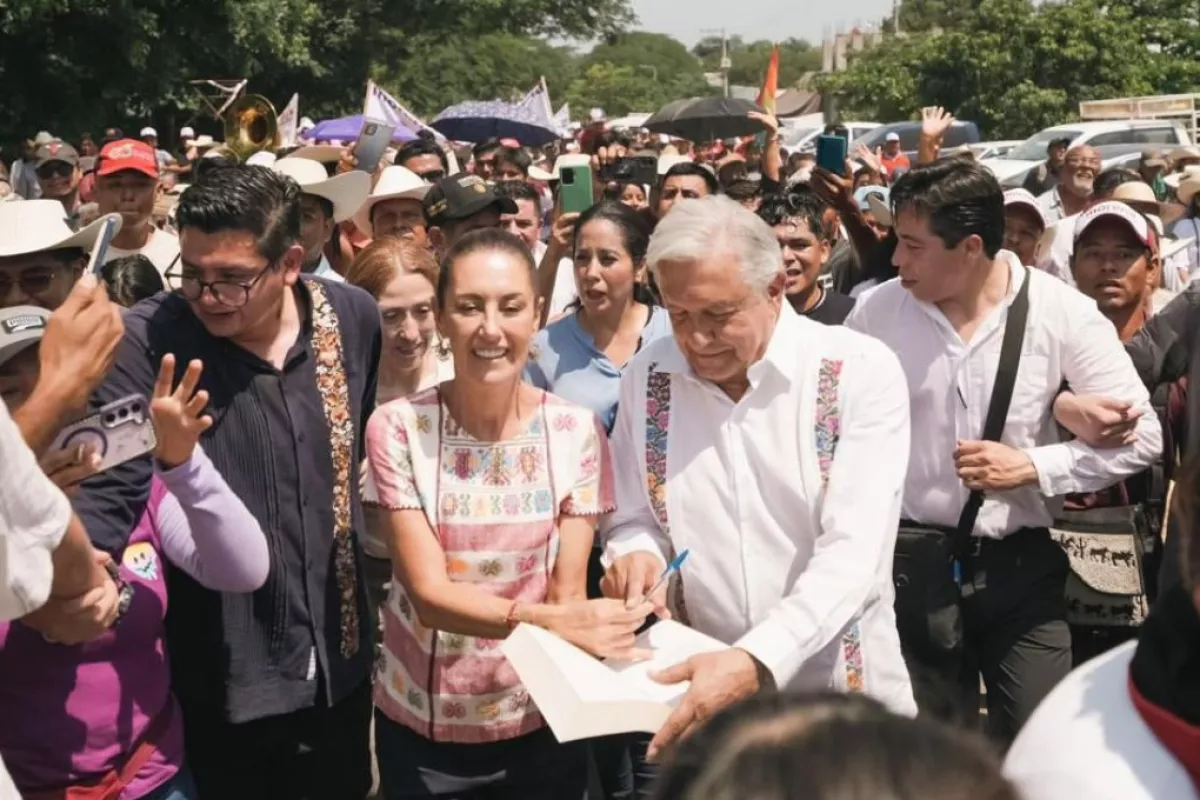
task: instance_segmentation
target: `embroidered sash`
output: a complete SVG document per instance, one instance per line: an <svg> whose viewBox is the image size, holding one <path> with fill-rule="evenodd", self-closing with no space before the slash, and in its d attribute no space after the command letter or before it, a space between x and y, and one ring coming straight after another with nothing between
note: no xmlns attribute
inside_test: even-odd
<svg viewBox="0 0 1200 800"><path fill-rule="evenodd" d="M652 509L664 532L670 537L670 531L667 501L667 469L671 400L672 374L657 371L657 362L648 367L645 433L645 451L647 492ZM669 605L673 614L683 624L688 624L681 570L671 579L669 593Z"/></svg>
<svg viewBox="0 0 1200 800"><path fill-rule="evenodd" d="M320 281L307 281L306 285L312 298L312 345L317 383L329 429L333 475L332 507L334 523L334 564L340 605L340 652L344 658L351 658L358 652L360 640L360 624L357 601L357 570L351 535L352 525L351 498L351 467L353 460L355 433L348 383L344 367L344 350L337 316Z"/></svg>

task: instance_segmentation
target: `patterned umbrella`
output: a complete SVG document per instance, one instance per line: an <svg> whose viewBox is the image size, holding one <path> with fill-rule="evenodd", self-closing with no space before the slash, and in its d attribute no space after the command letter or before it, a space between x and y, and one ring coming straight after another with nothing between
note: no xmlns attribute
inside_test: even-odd
<svg viewBox="0 0 1200 800"><path fill-rule="evenodd" d="M764 112L764 109L748 101L734 98L712 97L708 98L691 98L675 101L658 110L642 126L650 131L700 143L723 139L756 135L763 132L763 124L747 117L749 111Z"/></svg>
<svg viewBox="0 0 1200 800"><path fill-rule="evenodd" d="M330 141L355 142L361 132L364 120L363 114L322 121L308 131L306 135L307 139L314 142ZM392 142L401 144L417 138L415 133L401 126L397 126L393 133Z"/></svg>
<svg viewBox="0 0 1200 800"><path fill-rule="evenodd" d="M454 105L442 111L429 125L452 140L463 142L482 142L491 138L513 138L523 145L538 146L557 140L558 135L547 120L534 109L497 100L489 101L468 101Z"/></svg>

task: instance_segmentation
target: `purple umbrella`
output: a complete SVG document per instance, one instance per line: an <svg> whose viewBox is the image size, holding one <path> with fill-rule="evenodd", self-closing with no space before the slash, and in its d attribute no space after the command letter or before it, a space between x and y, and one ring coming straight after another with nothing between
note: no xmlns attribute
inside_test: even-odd
<svg viewBox="0 0 1200 800"><path fill-rule="evenodd" d="M307 132L306 137L313 142L330 141L352 142L358 139L365 119L362 114L347 117L322 121ZM402 126L397 125L392 136L392 143L404 143L417 138L415 133Z"/></svg>

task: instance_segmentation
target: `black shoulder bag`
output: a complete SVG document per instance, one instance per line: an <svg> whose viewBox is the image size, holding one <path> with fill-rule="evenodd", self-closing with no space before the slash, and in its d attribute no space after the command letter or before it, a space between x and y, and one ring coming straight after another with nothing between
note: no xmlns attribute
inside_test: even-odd
<svg viewBox="0 0 1200 800"><path fill-rule="evenodd" d="M963 641L961 566L971 549L972 532L984 499L983 491L974 490L962 509L957 526L952 529L901 520L898 532L893 569L897 626L903 650L907 656L926 662L943 662L961 652ZM1000 441L1010 406L1018 369L1028 313L1029 273L1027 268L1022 285L1008 311L997 374L989 404L982 439L986 441Z"/></svg>

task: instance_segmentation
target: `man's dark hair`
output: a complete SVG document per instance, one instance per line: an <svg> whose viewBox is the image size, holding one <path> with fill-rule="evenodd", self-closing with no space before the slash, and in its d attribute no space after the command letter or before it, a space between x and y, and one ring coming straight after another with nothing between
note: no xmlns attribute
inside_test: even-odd
<svg viewBox="0 0 1200 800"><path fill-rule="evenodd" d="M1069 148L1072 140L1068 137L1058 137L1050 141L1047 147L1047 150L1051 150L1060 147Z"/></svg>
<svg viewBox="0 0 1200 800"><path fill-rule="evenodd" d="M1143 179L1139 173L1124 167L1113 167L1099 173L1096 177L1093 184L1093 199L1109 199L1118 187L1124 184L1132 182L1141 182Z"/></svg>
<svg viewBox="0 0 1200 800"><path fill-rule="evenodd" d="M1003 191L992 172L974 161L952 158L942 158L931 163L916 166L898 179L891 189L890 198L895 216L906 209L927 218L930 230L949 248L954 248L969 236L976 235L982 240L984 251L989 258L994 258L1002 246L1005 227L1005 220Z"/></svg>
<svg viewBox="0 0 1200 800"><path fill-rule="evenodd" d="M111 260L101 267L101 277L109 297L113 302L127 308L162 291L166 288L159 272L151 260L142 254L133 254Z"/></svg>
<svg viewBox="0 0 1200 800"><path fill-rule="evenodd" d="M666 183L667 179L678 176L694 176L702 178L706 184L711 195L720 194L720 186L716 175L709 169L693 162L682 162L671 167L662 178L662 184Z"/></svg>
<svg viewBox="0 0 1200 800"><path fill-rule="evenodd" d="M274 264L299 240L301 222L300 187L294 180L271 169L259 166L231 165L215 167L206 172L203 180L189 187L182 195L176 210L177 225L180 231L191 226L209 234L224 231L246 231L255 235L257 252Z"/></svg>
<svg viewBox="0 0 1200 800"><path fill-rule="evenodd" d="M540 219L543 213L542 200L540 193L530 184L525 181L500 181L495 186L497 195L511 199L515 202L523 200L533 203L537 215Z"/></svg>
<svg viewBox="0 0 1200 800"><path fill-rule="evenodd" d="M789 219L802 220L819 241L828 241L830 232L825 229L823 218L828 206L816 193L806 187L793 187L790 191L766 194L757 211L758 216L772 227L783 224Z"/></svg>
<svg viewBox="0 0 1200 800"><path fill-rule="evenodd" d="M499 170L501 164L507 163L515 166L523 175L527 176L532 160L524 149L502 146L496 150L494 162L496 170Z"/></svg>
<svg viewBox="0 0 1200 800"><path fill-rule="evenodd" d="M315 201L316 201L323 214L326 219L332 219L334 214L334 206L332 202L326 198L319 195L307 193L301 193Z"/></svg>
<svg viewBox="0 0 1200 800"><path fill-rule="evenodd" d="M448 174L449 170L449 163L445 152L435 141L421 137L405 143L397 152L394 161L395 165L406 166L405 162L412 158L428 155L436 155L441 162L443 170Z"/></svg>
<svg viewBox="0 0 1200 800"><path fill-rule="evenodd" d="M474 158L478 160L483 156L496 150L502 146L498 138L493 137L475 145L472 151Z"/></svg>
<svg viewBox="0 0 1200 800"><path fill-rule="evenodd" d="M734 181L725 187L725 194L732 199L739 202L744 202L752 200L761 195L761 182L747 179L741 179Z"/></svg>

